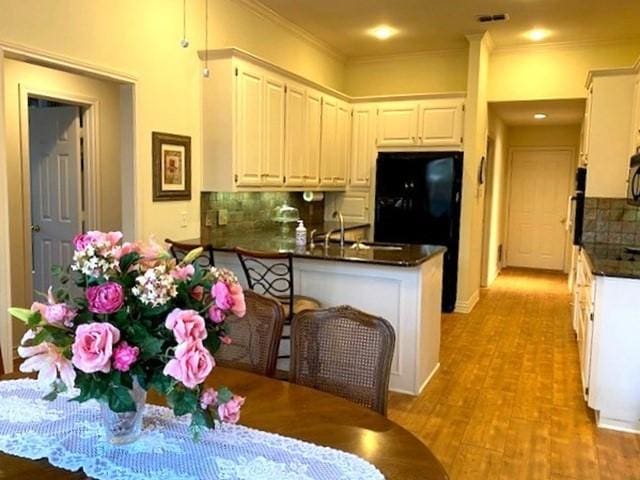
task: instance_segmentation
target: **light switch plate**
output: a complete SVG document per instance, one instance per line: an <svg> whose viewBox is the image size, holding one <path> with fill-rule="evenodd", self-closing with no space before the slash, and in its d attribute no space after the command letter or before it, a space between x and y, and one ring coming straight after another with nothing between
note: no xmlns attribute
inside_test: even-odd
<svg viewBox="0 0 640 480"><path fill-rule="evenodd" d="M188 225L188 215L186 211L182 211L181 213L180 211L180 224L181 228L186 228Z"/></svg>
<svg viewBox="0 0 640 480"><path fill-rule="evenodd" d="M224 209L220 209L218 212L218 217L217 222L219 226L222 226L227 225L228 221L228 210Z"/></svg>

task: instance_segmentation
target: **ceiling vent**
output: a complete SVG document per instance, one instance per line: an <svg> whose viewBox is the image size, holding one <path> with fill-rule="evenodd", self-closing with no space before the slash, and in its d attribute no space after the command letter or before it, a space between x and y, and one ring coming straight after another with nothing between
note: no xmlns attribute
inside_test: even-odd
<svg viewBox="0 0 640 480"><path fill-rule="evenodd" d="M510 17L509 14L503 13L499 14L495 14L491 15L486 14L478 15L476 16L476 20L480 23L487 23L507 21Z"/></svg>

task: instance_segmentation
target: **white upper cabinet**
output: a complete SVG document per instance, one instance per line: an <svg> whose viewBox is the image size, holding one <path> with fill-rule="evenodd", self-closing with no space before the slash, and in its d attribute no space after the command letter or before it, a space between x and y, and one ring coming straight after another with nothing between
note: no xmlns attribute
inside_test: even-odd
<svg viewBox="0 0 640 480"><path fill-rule="evenodd" d="M286 99L286 139L285 156L286 160L285 167L285 186L300 187L304 186L306 145L305 132L306 102L306 92L304 86L292 83L287 84Z"/></svg>
<svg viewBox="0 0 640 480"><path fill-rule="evenodd" d="M304 185L312 187L318 185L320 181L320 164L321 142L322 116L322 97L321 93L315 90L308 88L306 92L305 111L306 109L305 126L305 144L306 150L304 158Z"/></svg>
<svg viewBox="0 0 640 480"><path fill-rule="evenodd" d="M446 98L411 102L405 101L379 103L377 124L378 128L377 139L377 146L384 147L402 146L413 147L443 147L448 146L459 147L463 144L464 98Z"/></svg>
<svg viewBox="0 0 640 480"><path fill-rule="evenodd" d="M417 145L418 113L418 104L414 102L392 102L379 104L378 113L378 129L377 144L380 146L394 146Z"/></svg>
<svg viewBox="0 0 640 480"><path fill-rule="evenodd" d="M368 188L371 184L371 177L377 153L376 146L376 104L355 104L353 108L352 121L352 132L351 157L349 175L349 186L356 187Z"/></svg>
<svg viewBox="0 0 640 480"><path fill-rule="evenodd" d="M345 187L347 180L347 166L350 150L351 110L348 104L330 96L324 96L322 106L321 152L320 171L320 185L328 187Z"/></svg>
<svg viewBox="0 0 640 480"><path fill-rule="evenodd" d="M264 99L263 104L264 108L263 145L263 150L261 174L261 184L278 186L283 185L285 153L285 95L286 87L282 78L270 75L266 75L264 79Z"/></svg>
<svg viewBox="0 0 640 480"><path fill-rule="evenodd" d="M421 102L419 109L419 117L418 140L420 145L425 145L441 146L450 145L454 146L463 144L463 129L464 99L435 99L427 102Z"/></svg>
<svg viewBox="0 0 640 480"><path fill-rule="evenodd" d="M236 163L237 161L237 186L244 186L260 185L262 180L262 172L261 167L263 128L265 124L262 113L264 88L261 72L244 67L238 69L237 82L237 133L238 137Z"/></svg>
<svg viewBox="0 0 640 480"><path fill-rule="evenodd" d="M632 130L632 134L631 147L632 153L640 152L640 73L636 77L634 89L633 113Z"/></svg>
<svg viewBox="0 0 640 480"><path fill-rule="evenodd" d="M377 149L457 149L462 147L464 100L460 95L414 95L403 100L385 100L363 103L310 81L240 50L231 48L209 51L210 78L203 79L203 139L202 190L222 192L269 190L299 190L344 191L348 188L363 191L372 187Z"/></svg>

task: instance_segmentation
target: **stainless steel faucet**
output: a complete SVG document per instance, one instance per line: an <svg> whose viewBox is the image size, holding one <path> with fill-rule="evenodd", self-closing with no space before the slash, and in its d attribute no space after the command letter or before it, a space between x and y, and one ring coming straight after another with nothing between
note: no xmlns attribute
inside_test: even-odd
<svg viewBox="0 0 640 480"><path fill-rule="evenodd" d="M345 232L344 227L344 220L343 215L339 210L338 212L337 210L333 212L332 217L334 220L337 216L339 218L340 226L340 248L343 249L344 247Z"/></svg>

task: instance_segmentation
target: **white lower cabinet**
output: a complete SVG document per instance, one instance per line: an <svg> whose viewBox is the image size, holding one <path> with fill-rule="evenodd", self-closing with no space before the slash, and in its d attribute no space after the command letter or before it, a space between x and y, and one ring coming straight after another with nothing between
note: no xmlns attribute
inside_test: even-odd
<svg viewBox="0 0 640 480"><path fill-rule="evenodd" d="M636 279L592 275L589 261L584 251L581 251L578 261L578 273L574 293L574 311L584 392L588 405L595 410L598 426L604 428L640 433L640 349L638 345L640 337L640 310L637 305L640 294L640 280Z"/></svg>

